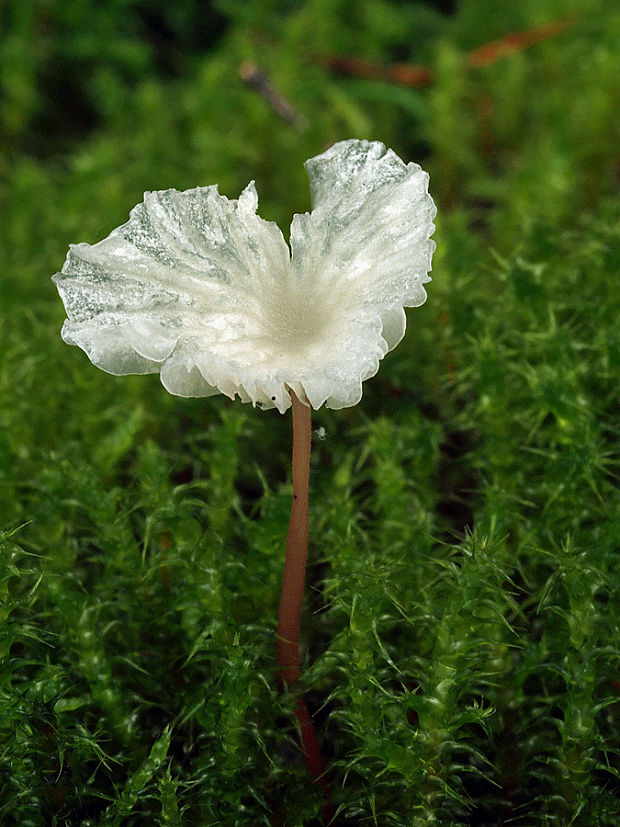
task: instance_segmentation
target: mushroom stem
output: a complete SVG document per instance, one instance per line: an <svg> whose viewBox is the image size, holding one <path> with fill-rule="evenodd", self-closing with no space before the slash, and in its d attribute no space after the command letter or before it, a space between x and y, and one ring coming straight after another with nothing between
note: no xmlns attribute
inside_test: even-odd
<svg viewBox="0 0 620 827"><path fill-rule="evenodd" d="M292 463L293 495L292 507L286 546L286 555L279 615L277 649L280 677L285 686L293 686L300 673L298 643L308 544L308 502L311 437L311 408L299 400L291 389L293 423L293 440ZM300 725L301 739L306 765L313 783L327 785L323 761L314 727L304 699L300 697L297 701L295 711Z"/></svg>
<svg viewBox="0 0 620 827"><path fill-rule="evenodd" d="M300 401L291 389L293 424L292 476L293 486L293 499L286 545L286 555L279 615L277 648L281 679L285 685L291 686L299 676L299 665L298 642L308 543L308 509L309 471L311 440L311 408Z"/></svg>

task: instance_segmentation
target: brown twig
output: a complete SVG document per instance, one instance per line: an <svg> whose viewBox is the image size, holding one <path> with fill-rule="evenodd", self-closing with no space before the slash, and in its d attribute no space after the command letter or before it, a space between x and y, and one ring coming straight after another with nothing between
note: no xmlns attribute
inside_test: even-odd
<svg viewBox="0 0 620 827"><path fill-rule="evenodd" d="M254 63L244 61L239 68L239 74L246 84L255 90L284 121L300 129L305 127L305 120L299 115L291 104L274 88L266 74Z"/></svg>
<svg viewBox="0 0 620 827"><path fill-rule="evenodd" d="M405 64L381 64L363 60L352 56L328 57L322 60L330 68L344 74L366 78L385 80L400 85L414 87L422 87L431 84L434 79L432 70L429 66ZM573 23L573 17L560 20L553 21L525 31L509 34L504 37L475 49L466 55L464 63L469 68L478 68L492 63L503 57L522 51L532 45L557 34Z"/></svg>
<svg viewBox="0 0 620 827"><path fill-rule="evenodd" d="M431 69L427 67L405 64L380 64L367 61L351 56L343 57L328 57L323 60L329 68L346 75L351 75L371 79L378 79L393 82L400 85L416 87L425 86L431 83L433 78Z"/></svg>
<svg viewBox="0 0 620 827"><path fill-rule="evenodd" d="M557 34L574 22L572 18L565 19L548 22L532 29L510 34L500 39L484 45L468 53L466 60L466 65L472 68L477 68L494 62L503 57L517 53L524 50L534 44Z"/></svg>

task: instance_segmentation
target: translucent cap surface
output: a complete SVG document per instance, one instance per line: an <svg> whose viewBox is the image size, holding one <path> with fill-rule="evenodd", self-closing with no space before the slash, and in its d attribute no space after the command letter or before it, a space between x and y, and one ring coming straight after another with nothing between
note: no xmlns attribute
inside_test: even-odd
<svg viewBox="0 0 620 827"><path fill-rule="evenodd" d="M312 212L292 218L290 251L278 227L256 215L258 201L253 182L233 201L219 194L216 186L148 192L126 222L98 244L72 244L61 272L54 278L68 314L61 333L66 342L81 347L95 365L113 374L160 372L162 384L173 394L192 398L221 393L283 412L291 405L289 387L313 406L339 408L356 404L362 396L362 382L377 372L381 358L402 339L405 329L404 307L422 305L432 257L435 208L428 191L428 176L416 163L405 164L381 143L348 139L306 162L312 197Z"/></svg>

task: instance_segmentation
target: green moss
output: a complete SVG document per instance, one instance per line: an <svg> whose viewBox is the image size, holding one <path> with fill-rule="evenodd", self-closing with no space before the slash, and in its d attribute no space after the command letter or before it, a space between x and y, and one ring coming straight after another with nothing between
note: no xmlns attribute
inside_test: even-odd
<svg viewBox="0 0 620 827"><path fill-rule="evenodd" d="M0 821L5 825L313 824L322 799L307 783L292 716L293 699L278 690L274 637L290 497L290 421L225 399L185 400L166 395L156 377L112 377L99 372L58 337L63 311L49 276L61 266L69 242L98 240L125 219L145 189L215 183L231 197L256 177L262 214L282 224L310 205L301 162L341 137L377 137L428 168L439 209L434 278L425 307L410 311L407 337L384 361L357 408L316 413L311 476L311 546L303 624L304 686L328 762L340 824L417 825L615 825L620 817L618 700L619 614L617 443L619 215L614 195L617 15L611 1L506 4L463 2L450 18L425 5L395 2L217 3L197 25L198 3L145 16L144 5L75 1L65 8L11 2L0 49L4 100L0 170L0 609ZM415 89L329 72L323 57L344 53L375 61L427 62L435 72L432 85ZM465 52L495 38L566 16L572 20L563 33L479 69L465 69ZM292 128L237 76L242 59L258 62L306 124ZM54 86L71 75L61 120Z"/></svg>

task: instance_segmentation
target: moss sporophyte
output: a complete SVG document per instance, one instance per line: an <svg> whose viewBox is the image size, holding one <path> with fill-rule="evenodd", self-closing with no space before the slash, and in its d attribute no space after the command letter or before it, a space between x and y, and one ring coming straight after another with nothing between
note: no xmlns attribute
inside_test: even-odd
<svg viewBox="0 0 620 827"><path fill-rule="evenodd" d="M218 393L282 413L293 407L293 501L287 541L277 640L277 655L282 682L291 688L299 674L298 640L308 540L308 489L312 407L344 408L361 401L362 382L376 374L381 359L403 338L406 322L404 308L423 304L432 256L435 206L428 192L428 175L415 163L406 163L381 143L346 139L305 163L312 195L312 211L292 218L289 249L278 226L257 216L257 193L251 182L235 201L220 195L216 186L145 193L143 202L132 210L128 221L97 244L72 244L62 270L54 278L68 314L61 333L67 343L80 346L95 365L112 374L158 373L168 392L185 397L205 397ZM311 719L302 696L296 706L308 772L314 782L326 784L324 766Z"/></svg>

